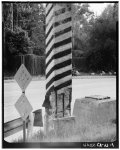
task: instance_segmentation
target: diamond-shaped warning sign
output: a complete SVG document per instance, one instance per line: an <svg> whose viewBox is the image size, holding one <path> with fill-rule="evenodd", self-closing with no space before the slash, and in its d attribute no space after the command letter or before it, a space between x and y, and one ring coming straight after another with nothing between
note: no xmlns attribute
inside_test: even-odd
<svg viewBox="0 0 120 150"><path fill-rule="evenodd" d="M31 82L32 78L30 74L27 70L25 66L22 64L15 75L14 78L22 90L22 91L26 91L25 90L30 82Z"/></svg>
<svg viewBox="0 0 120 150"><path fill-rule="evenodd" d="M23 120L27 120L26 119L33 109L26 96L24 95L26 94L22 94L18 100L15 104L15 106L16 108Z"/></svg>

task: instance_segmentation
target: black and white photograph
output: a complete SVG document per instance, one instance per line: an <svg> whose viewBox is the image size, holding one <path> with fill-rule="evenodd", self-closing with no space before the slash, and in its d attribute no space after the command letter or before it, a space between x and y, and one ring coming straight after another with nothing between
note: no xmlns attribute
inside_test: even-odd
<svg viewBox="0 0 120 150"><path fill-rule="evenodd" d="M2 148L119 148L119 101L118 85L119 75L118 66L119 58L118 41L119 31L118 18L119 1L47 1L1 1L1 16L2 32L1 36L2 40L2 121Z"/></svg>

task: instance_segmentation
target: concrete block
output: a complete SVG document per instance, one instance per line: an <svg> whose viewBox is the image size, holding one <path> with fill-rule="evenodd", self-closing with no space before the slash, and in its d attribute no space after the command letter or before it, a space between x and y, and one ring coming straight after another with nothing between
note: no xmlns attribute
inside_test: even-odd
<svg viewBox="0 0 120 150"><path fill-rule="evenodd" d="M106 123L116 119L116 100L114 99L107 99L99 100L92 98L82 98L80 99L76 99L74 104L73 111L73 116L77 117L76 118L76 124L78 127L82 126L86 126L94 124L95 125L105 124Z"/></svg>
<svg viewBox="0 0 120 150"><path fill-rule="evenodd" d="M51 120L53 125L53 129L55 133L56 136L59 137L70 137L68 136L73 135L75 124L75 117L71 116L73 117L67 117L59 118Z"/></svg>

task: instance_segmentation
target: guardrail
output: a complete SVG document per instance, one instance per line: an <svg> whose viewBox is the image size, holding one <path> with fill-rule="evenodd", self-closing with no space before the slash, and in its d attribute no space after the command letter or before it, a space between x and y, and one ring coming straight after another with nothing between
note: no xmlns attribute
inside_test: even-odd
<svg viewBox="0 0 120 150"><path fill-rule="evenodd" d="M8 122L4 123L4 138L16 133L22 130L23 128L23 121L21 117L16 119L15 119ZM43 127L42 113L42 109L38 109L40 110L37 110L33 112L34 116L34 121L33 126L36 126ZM26 120L26 128L28 128L28 124L30 120L29 121L29 116Z"/></svg>

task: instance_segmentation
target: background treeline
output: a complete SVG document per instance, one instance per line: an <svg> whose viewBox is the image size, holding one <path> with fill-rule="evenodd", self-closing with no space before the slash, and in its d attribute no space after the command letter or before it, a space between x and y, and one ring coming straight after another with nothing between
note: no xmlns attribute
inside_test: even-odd
<svg viewBox="0 0 120 150"><path fill-rule="evenodd" d="M45 12L45 4L41 3L20 3L16 2L12 3L2 2L2 23L3 35L2 39L3 43L3 56L4 74L9 76L14 75L23 60L24 55L24 62L26 66L32 75L43 75L45 72ZM89 8L89 3L77 3L72 5L72 23L73 35L72 39L73 43L73 48L72 52L73 56L72 62L73 64L73 68L75 68L79 71L86 72L98 72L103 71L107 72L112 71L116 71L117 55L117 36L118 32L117 28L118 22L118 3L112 3L106 7L102 13L98 18ZM70 3L65 6L69 7Z"/></svg>

